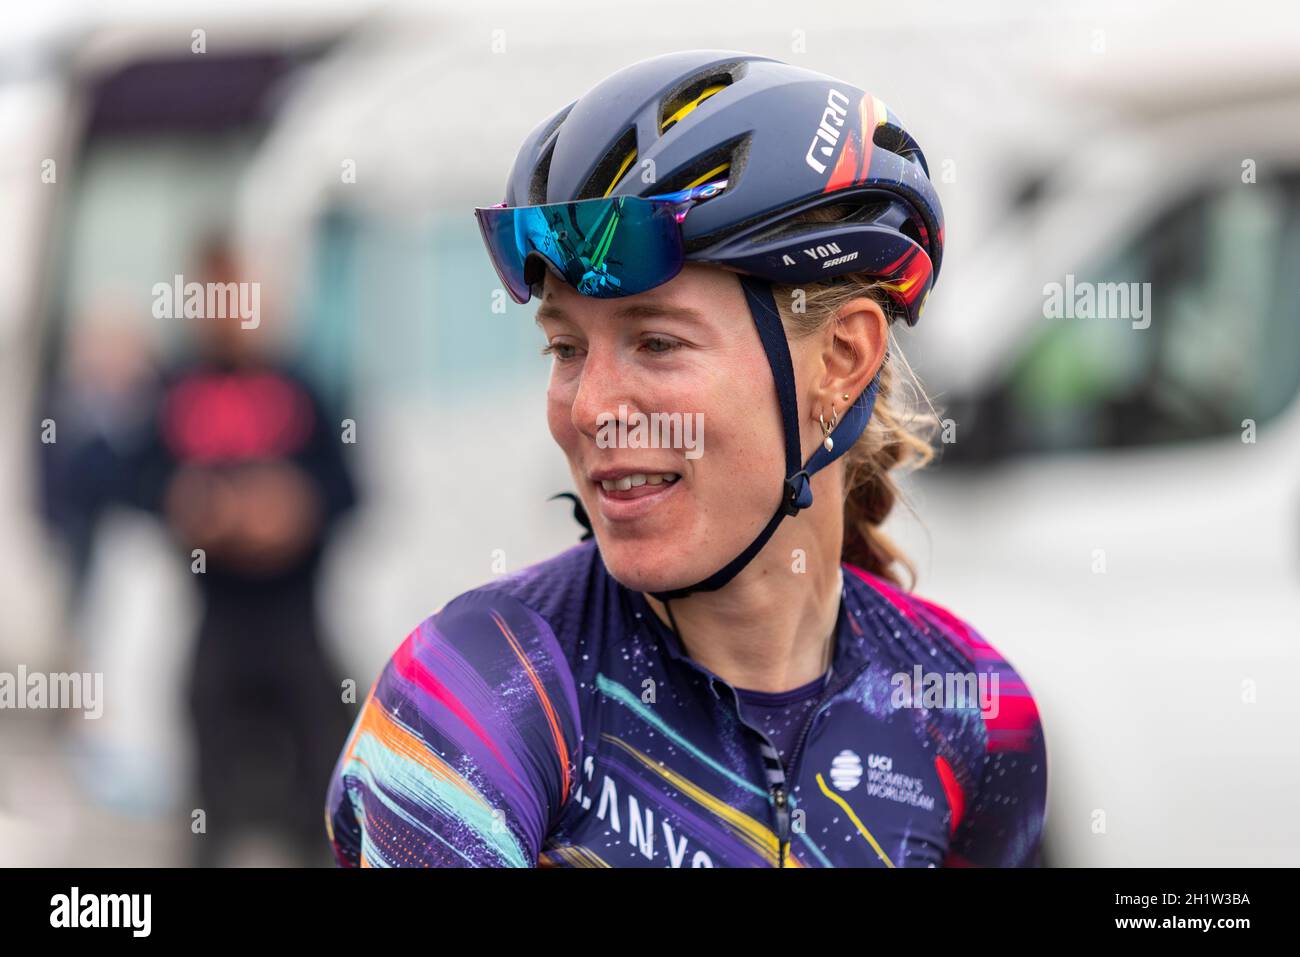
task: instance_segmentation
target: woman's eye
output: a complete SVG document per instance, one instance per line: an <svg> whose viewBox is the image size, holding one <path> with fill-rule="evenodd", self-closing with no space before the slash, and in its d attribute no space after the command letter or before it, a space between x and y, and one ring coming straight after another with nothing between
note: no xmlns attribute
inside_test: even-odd
<svg viewBox="0 0 1300 957"><path fill-rule="evenodd" d="M550 343L541 350L541 355L554 355L558 360L564 361L573 358L573 354L564 350L573 350L575 347L570 344L564 343Z"/></svg>
<svg viewBox="0 0 1300 957"><path fill-rule="evenodd" d="M645 340L645 343L651 352L656 353L667 353L681 347L681 343L661 337L652 337Z"/></svg>
<svg viewBox="0 0 1300 957"><path fill-rule="evenodd" d="M665 354L670 353L682 347L682 343L663 337L654 336L642 340L642 346L648 351L654 354ZM553 342L541 349L541 354L554 356L558 361L565 362L577 357L577 347L569 343Z"/></svg>

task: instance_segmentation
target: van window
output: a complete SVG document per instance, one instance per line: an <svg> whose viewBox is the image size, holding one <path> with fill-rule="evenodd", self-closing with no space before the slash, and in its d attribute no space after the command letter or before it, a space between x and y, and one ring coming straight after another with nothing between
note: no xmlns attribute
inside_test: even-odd
<svg viewBox="0 0 1300 957"><path fill-rule="evenodd" d="M1290 406L1300 389L1300 174L1267 183L1234 183L1202 191L1167 210L1114 255L1074 274L1075 305L1087 305L1080 298L1085 281L1095 290L1094 318L1037 316L1031 326L1037 331L1000 380L980 395L952 398L943 414L956 420L961 440L943 448L944 462L979 463L1032 453L1157 445L1240 433L1244 418L1262 425ZM1096 317L1125 302L1104 293L1123 283L1132 296L1122 317ZM1068 291L1065 276L1056 280Z"/></svg>

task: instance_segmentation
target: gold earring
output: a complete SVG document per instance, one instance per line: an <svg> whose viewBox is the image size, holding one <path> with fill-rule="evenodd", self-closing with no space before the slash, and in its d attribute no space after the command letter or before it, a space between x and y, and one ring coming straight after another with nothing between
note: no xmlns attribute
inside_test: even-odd
<svg viewBox="0 0 1300 957"><path fill-rule="evenodd" d="M820 413L819 420L824 434L823 445L828 452L833 450L833 440L830 434L834 428L837 420L837 414L832 406L832 418L829 427Z"/></svg>

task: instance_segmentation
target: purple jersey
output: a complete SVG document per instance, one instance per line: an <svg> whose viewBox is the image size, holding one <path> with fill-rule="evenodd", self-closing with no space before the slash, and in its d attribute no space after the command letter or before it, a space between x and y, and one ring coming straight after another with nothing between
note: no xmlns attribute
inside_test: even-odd
<svg viewBox="0 0 1300 957"><path fill-rule="evenodd" d="M1014 670L974 629L943 609L847 563L842 566L843 589L831 670L820 691L791 721L798 727L788 745L771 728L772 717L742 703L735 688L691 659L640 593L625 588L609 574L592 539L536 565L463 593L409 633L372 687L340 755L328 793L324 819L338 862L347 866L815 866L1034 866L1044 825L1047 773L1044 736L1034 700Z"/></svg>

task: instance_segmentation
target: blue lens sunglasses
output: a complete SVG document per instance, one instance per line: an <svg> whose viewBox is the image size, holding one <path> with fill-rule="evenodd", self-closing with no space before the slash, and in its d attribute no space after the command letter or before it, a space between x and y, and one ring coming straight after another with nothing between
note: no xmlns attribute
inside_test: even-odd
<svg viewBox="0 0 1300 957"><path fill-rule="evenodd" d="M542 276L532 255L538 255L581 294L597 298L613 298L641 293L676 277L686 260L681 223L692 207L718 195L727 187L726 178L672 192L648 197L622 196L520 207L476 207L474 212L495 269L513 299L522 305L532 299L534 285Z"/></svg>

